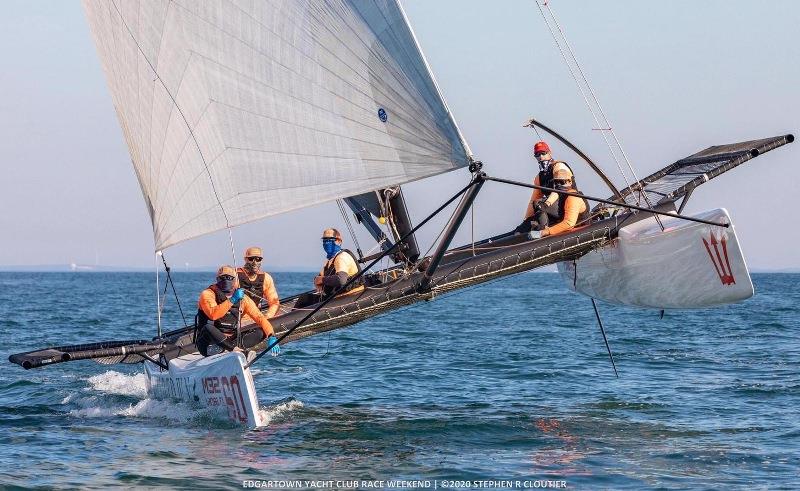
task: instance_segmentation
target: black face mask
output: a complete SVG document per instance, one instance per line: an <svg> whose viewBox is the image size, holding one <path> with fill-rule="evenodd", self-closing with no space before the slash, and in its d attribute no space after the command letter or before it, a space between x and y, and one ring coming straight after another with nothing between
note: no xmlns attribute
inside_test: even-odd
<svg viewBox="0 0 800 491"><path fill-rule="evenodd" d="M261 263L259 262L253 261L249 261L249 260L245 262L244 267L249 273L254 274L259 272L260 271Z"/></svg>
<svg viewBox="0 0 800 491"><path fill-rule="evenodd" d="M232 294L234 287L234 280L218 279L216 285L223 293L228 294Z"/></svg>

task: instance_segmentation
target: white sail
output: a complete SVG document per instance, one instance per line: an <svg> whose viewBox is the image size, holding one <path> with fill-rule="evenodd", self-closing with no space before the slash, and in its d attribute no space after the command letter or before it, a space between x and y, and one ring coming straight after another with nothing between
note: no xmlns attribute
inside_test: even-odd
<svg viewBox="0 0 800 491"><path fill-rule="evenodd" d="M397 0L147 0L84 0L84 6L133 162L152 220L157 249L200 235L302 207L434 175L467 165L469 150L445 104Z"/></svg>

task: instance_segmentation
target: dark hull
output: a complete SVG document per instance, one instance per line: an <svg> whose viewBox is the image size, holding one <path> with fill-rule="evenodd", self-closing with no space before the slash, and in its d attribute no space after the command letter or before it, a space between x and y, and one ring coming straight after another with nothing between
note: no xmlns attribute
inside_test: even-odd
<svg viewBox="0 0 800 491"><path fill-rule="evenodd" d="M422 278L423 273L418 271L407 273L401 270L399 277L376 286L368 287L361 293L340 297L332 301L284 339L284 343L312 335L348 326L364 319L424 300L429 300L441 294L563 261L577 258L613 239L620 222L615 219L608 219L562 235L531 241L519 236L514 236L476 243L474 253L471 246L455 249L448 252L433 277L429 291L418 292L416 288ZM271 320L277 333L282 334L295 327L300 320L305 317L310 309L290 311ZM292 301L282 304L283 309L291 309Z"/></svg>
<svg viewBox="0 0 800 491"><path fill-rule="evenodd" d="M434 275L428 291L418 291L417 287L423 275L419 270L407 271L396 267L374 273L371 278L384 278L381 283L367 287L362 292L342 296L331 301L282 340L283 344L321 333L349 326L365 319L381 314L455 290L479 284L506 276L577 258L613 239L621 226L648 215L625 213L616 218L602 220L564 234L531 241L522 236L501 236L468 245L448 251ZM8 360L26 368L81 359L91 359L103 363L138 363L144 360L141 354L155 359L163 354L167 360L197 350L193 344L193 326L169 332L160 338L57 347L12 355ZM313 308L293 309L296 296L282 300L280 312L286 312L270 320L278 336L294 328ZM245 347L260 349L264 347L263 336L259 328L251 324L243 327L242 343Z"/></svg>

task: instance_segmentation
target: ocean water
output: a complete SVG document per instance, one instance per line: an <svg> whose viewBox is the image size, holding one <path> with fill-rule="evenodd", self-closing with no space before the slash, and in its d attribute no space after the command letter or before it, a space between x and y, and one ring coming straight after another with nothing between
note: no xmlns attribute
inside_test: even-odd
<svg viewBox="0 0 800 491"><path fill-rule="evenodd" d="M656 312L599 304L620 376L614 377L589 299L569 292L556 274L528 273L457 293L286 346L280 358L264 357L254 369L261 407L270 424L261 431L249 431L187 404L148 399L141 366L73 362L27 371L6 361L9 354L46 346L115 339L148 338L155 332L155 285L152 273L0 273L0 328L3 369L0 373L0 487L106 488L110 486L241 489L244 481L287 486L293 480L335 481L329 487L365 487L369 480L426 480L439 487L507 480L565 483L566 489L797 489L800 485L800 274L755 274L756 297L740 304L709 310L668 312L662 320ZM194 316L196 295L211 281L212 274L174 273L186 316ZM311 274L275 274L281 295L299 292L311 281ZM165 327L180 327L180 315L171 298L165 310Z"/></svg>

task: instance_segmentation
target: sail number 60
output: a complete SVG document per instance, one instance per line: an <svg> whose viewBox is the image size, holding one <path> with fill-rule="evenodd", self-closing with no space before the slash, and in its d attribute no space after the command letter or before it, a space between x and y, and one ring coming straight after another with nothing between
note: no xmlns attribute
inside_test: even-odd
<svg viewBox="0 0 800 491"><path fill-rule="evenodd" d="M208 406L215 406L220 405L219 402L224 402L227 408L229 419L245 423L248 421L246 404L245 405L240 383L236 374L229 377L223 376L204 377L202 380L203 392L212 397L207 397ZM219 398L213 394L220 394Z"/></svg>

